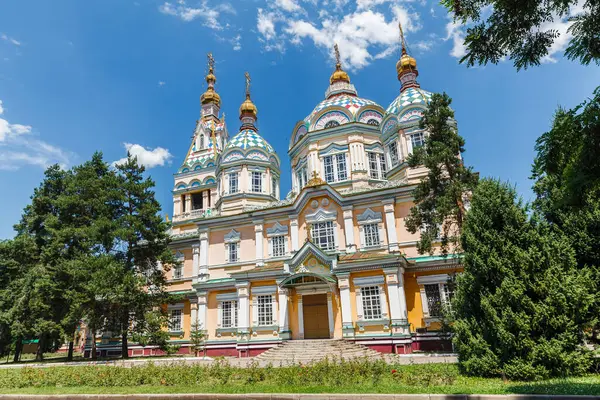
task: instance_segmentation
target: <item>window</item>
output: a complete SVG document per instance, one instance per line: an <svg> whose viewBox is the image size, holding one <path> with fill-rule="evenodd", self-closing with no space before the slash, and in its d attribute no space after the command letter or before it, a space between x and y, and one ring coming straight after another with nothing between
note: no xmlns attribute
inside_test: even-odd
<svg viewBox="0 0 600 400"><path fill-rule="evenodd" d="M173 279L179 279L183 278L183 266L181 263L180 265L176 265L173 270Z"/></svg>
<svg viewBox="0 0 600 400"><path fill-rule="evenodd" d="M204 135L200 135L199 142L199 149L203 149L204 147Z"/></svg>
<svg viewBox="0 0 600 400"><path fill-rule="evenodd" d="M201 192L197 193L193 193L191 194L192 202L192 210L193 210L203 209L203 194L204 193Z"/></svg>
<svg viewBox="0 0 600 400"><path fill-rule="evenodd" d="M411 140L413 149L415 149L419 147L422 147L425 143L423 132L419 132L412 135L411 136Z"/></svg>
<svg viewBox="0 0 600 400"><path fill-rule="evenodd" d="M339 126L340 124L339 122L334 120L330 120L325 124L325 128L330 128Z"/></svg>
<svg viewBox="0 0 600 400"><path fill-rule="evenodd" d="M380 245L379 232L379 226L376 222L372 224L367 224L363 225L365 245L365 247L375 247Z"/></svg>
<svg viewBox="0 0 600 400"><path fill-rule="evenodd" d="M341 153L331 156L325 156L323 159L323 163L325 179L326 182L330 183L332 182L343 181L347 179L346 158L345 153Z"/></svg>
<svg viewBox="0 0 600 400"><path fill-rule="evenodd" d="M368 152L369 170L369 174L371 179L385 179L386 166L384 156L382 153Z"/></svg>
<svg viewBox="0 0 600 400"><path fill-rule="evenodd" d="M307 169L304 165L304 167L298 169L296 173L297 178L298 182L298 189L300 190L306 185L308 181L308 176Z"/></svg>
<svg viewBox="0 0 600 400"><path fill-rule="evenodd" d="M169 327L171 331L181 331L182 327L182 310L180 309L175 309L171 310L170 315Z"/></svg>
<svg viewBox="0 0 600 400"><path fill-rule="evenodd" d="M440 284L427 284L424 285L430 317L442 317L442 301L440 293Z"/></svg>
<svg viewBox="0 0 600 400"><path fill-rule="evenodd" d="M235 299L230 301L223 301L221 304L221 328L233 328L238 326L238 303Z"/></svg>
<svg viewBox="0 0 600 400"><path fill-rule="evenodd" d="M277 179L274 177L273 176L271 183L271 194L273 197L277 197Z"/></svg>
<svg viewBox="0 0 600 400"><path fill-rule="evenodd" d="M399 155L398 150L397 143L398 142L394 141L390 143L389 148L390 159L392 167L396 166L399 162Z"/></svg>
<svg viewBox="0 0 600 400"><path fill-rule="evenodd" d="M227 249L228 261L231 262L237 262L238 260L238 243L227 243L226 245Z"/></svg>
<svg viewBox="0 0 600 400"><path fill-rule="evenodd" d="M311 239L317 246L323 250L335 250L334 225L333 221L326 222L321 222L312 224L311 229Z"/></svg>
<svg viewBox="0 0 600 400"><path fill-rule="evenodd" d="M379 121L378 121L375 119L369 119L367 122L368 125L377 126L379 126Z"/></svg>
<svg viewBox="0 0 600 400"><path fill-rule="evenodd" d="M254 171L251 173L252 191L253 192L258 192L258 193L262 192L262 174L263 173Z"/></svg>
<svg viewBox="0 0 600 400"><path fill-rule="evenodd" d="M452 285L447 284L443 284L442 286L444 298L444 305L449 309L451 305L451 301L453 297L453 289Z"/></svg>
<svg viewBox="0 0 600 400"><path fill-rule="evenodd" d="M257 299L258 315L258 326L267 326L273 324L273 318L272 295L259 295Z"/></svg>
<svg viewBox="0 0 600 400"><path fill-rule="evenodd" d="M272 255L275 257L284 256L286 252L285 249L285 243L286 237L283 235L279 236L273 236L271 239L272 251Z"/></svg>
<svg viewBox="0 0 600 400"><path fill-rule="evenodd" d="M237 193L239 190L238 174L239 173L235 172L233 173L229 173L229 193L232 194Z"/></svg>
<svg viewBox="0 0 600 400"><path fill-rule="evenodd" d="M361 287L361 294L363 309L364 320L373 320L382 318L382 311L380 295L380 290L379 286L371 286L367 287Z"/></svg>

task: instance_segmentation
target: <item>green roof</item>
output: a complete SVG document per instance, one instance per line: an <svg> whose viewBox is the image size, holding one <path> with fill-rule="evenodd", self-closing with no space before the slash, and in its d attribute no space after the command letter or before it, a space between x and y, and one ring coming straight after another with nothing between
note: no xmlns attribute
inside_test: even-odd
<svg viewBox="0 0 600 400"><path fill-rule="evenodd" d="M450 254L446 256L430 256L410 257L406 259L410 261L414 261L417 263L427 262L434 261L439 261L452 259L461 258L464 256L461 254Z"/></svg>

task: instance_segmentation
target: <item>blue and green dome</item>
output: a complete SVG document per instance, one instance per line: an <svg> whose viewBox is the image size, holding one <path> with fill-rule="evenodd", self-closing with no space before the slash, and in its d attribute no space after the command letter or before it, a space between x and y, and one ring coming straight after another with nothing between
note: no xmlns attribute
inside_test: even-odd
<svg viewBox="0 0 600 400"><path fill-rule="evenodd" d="M394 114L398 116L398 123L406 122L411 120L420 118L423 115L421 110L427 106L431 99L432 93L416 87L409 87L402 91L398 97L390 104L386 111L386 114Z"/></svg>
<svg viewBox="0 0 600 400"><path fill-rule="evenodd" d="M275 153L273 147L261 136L255 131L251 129L244 129L234 136L228 143L226 147L226 150L237 148L245 151L250 149L255 148L261 149L269 153Z"/></svg>

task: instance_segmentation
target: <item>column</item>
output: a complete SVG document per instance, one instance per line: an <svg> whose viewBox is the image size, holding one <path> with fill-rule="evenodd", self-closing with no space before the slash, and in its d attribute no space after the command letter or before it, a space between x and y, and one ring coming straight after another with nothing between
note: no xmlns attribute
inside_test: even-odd
<svg viewBox="0 0 600 400"><path fill-rule="evenodd" d="M208 229L200 230L199 239L200 237L199 266L198 281L205 281L209 279L208 260Z"/></svg>
<svg viewBox="0 0 600 400"><path fill-rule="evenodd" d="M191 319L190 324L190 328L193 329L195 324L199 323L198 322L198 300L196 299L190 299Z"/></svg>
<svg viewBox="0 0 600 400"><path fill-rule="evenodd" d="M175 196L177 197L174 197L173 202L174 207L173 210L173 216L179 216L181 213L181 200L179 196Z"/></svg>
<svg viewBox="0 0 600 400"><path fill-rule="evenodd" d="M194 283L198 282L199 274L199 265L200 247L200 243L197 243L192 245L193 261L193 270L192 277L193 283Z"/></svg>
<svg viewBox="0 0 600 400"><path fill-rule="evenodd" d="M192 201L191 194L185 194L185 209L187 213L191 212L192 210Z"/></svg>
<svg viewBox="0 0 600 400"><path fill-rule="evenodd" d="M342 208L343 212L344 224L344 230L346 242L346 253L353 253L356 251L356 247L354 235L353 212L353 206L346 206Z"/></svg>
<svg viewBox="0 0 600 400"><path fill-rule="evenodd" d="M209 195L209 191L205 190L203 191L202 192L202 208L205 210L209 208L209 201L208 199Z"/></svg>
<svg viewBox="0 0 600 400"><path fill-rule="evenodd" d="M255 231L256 261L256 266L260 266L264 265L264 251L263 228L263 220L252 221L255 225Z"/></svg>
<svg viewBox="0 0 600 400"><path fill-rule="evenodd" d="M297 215L290 215L290 225L291 231L290 229L291 239L291 249L292 253L293 253L299 250L299 238L298 223L298 219Z"/></svg>
<svg viewBox="0 0 600 400"><path fill-rule="evenodd" d="M397 237L396 222L395 215L394 211L395 199L388 199L381 201L384 207L388 244L388 248L390 252L395 252L399 251L398 241Z"/></svg>
<svg viewBox="0 0 600 400"><path fill-rule="evenodd" d="M288 312L288 296L289 292L287 288L282 288L278 287L278 292L279 302L278 300L279 308L279 334L280 338L285 339L290 339L289 321Z"/></svg>
<svg viewBox="0 0 600 400"><path fill-rule="evenodd" d="M350 289L349 274L339 275L337 275L338 279L338 285L340 292L340 299L342 315L342 321L343 337L354 337L354 328L352 320L351 306L350 293Z"/></svg>
<svg viewBox="0 0 600 400"><path fill-rule="evenodd" d="M390 311L392 335L397 336L407 335L410 334L407 316L407 310L404 286L404 281L403 276L404 272L404 268L400 267L401 268L394 268L384 269L388 292L388 300L390 307Z"/></svg>
<svg viewBox="0 0 600 400"><path fill-rule="evenodd" d="M328 318L329 330L330 338L334 338L334 325L333 312L332 295L334 295L330 292L328 292L327 295L328 314Z"/></svg>
<svg viewBox="0 0 600 400"><path fill-rule="evenodd" d="M238 314L238 332L242 334L239 338L242 339L247 339L243 336L249 334L249 282L243 282L236 285L238 296L239 307Z"/></svg>
<svg viewBox="0 0 600 400"><path fill-rule="evenodd" d="M302 339L304 338L304 326L303 315L303 311L302 294L298 295L297 294L298 314L298 324L299 338Z"/></svg>
<svg viewBox="0 0 600 400"><path fill-rule="evenodd" d="M198 296L197 305L197 316L198 326L202 329L206 331L208 330L207 321L207 303L208 293L204 291L202 292L197 292L197 298Z"/></svg>

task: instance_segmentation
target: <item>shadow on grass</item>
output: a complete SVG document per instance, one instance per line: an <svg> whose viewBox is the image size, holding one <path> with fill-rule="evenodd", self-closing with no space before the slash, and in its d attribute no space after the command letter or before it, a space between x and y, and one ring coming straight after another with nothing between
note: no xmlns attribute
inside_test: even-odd
<svg viewBox="0 0 600 400"><path fill-rule="evenodd" d="M600 395L600 383L592 381L592 378L583 377L581 378L575 378L577 381L569 380L557 380L549 382L517 383L508 384L505 388L506 392L517 394L545 394L568 395Z"/></svg>

